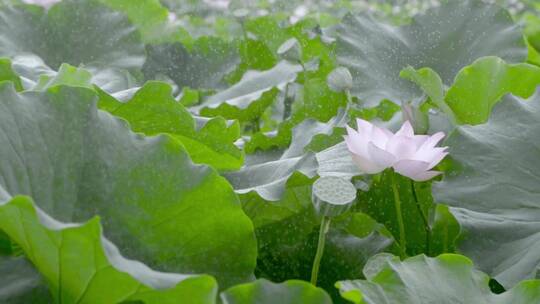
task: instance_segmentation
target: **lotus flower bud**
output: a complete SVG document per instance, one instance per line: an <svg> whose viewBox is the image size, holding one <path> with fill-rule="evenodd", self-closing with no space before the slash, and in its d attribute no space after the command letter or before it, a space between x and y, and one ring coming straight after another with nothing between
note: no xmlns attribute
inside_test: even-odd
<svg viewBox="0 0 540 304"><path fill-rule="evenodd" d="M301 61L302 53L300 45L297 39L295 38L291 38L286 41L278 48L277 53L282 59L288 60L294 62L299 62Z"/></svg>
<svg viewBox="0 0 540 304"><path fill-rule="evenodd" d="M416 107L409 103L402 103L402 106L401 106L403 121L409 121L413 128L415 134L424 134L428 131L429 127L429 122L427 113L422 112L418 107Z"/></svg>
<svg viewBox="0 0 540 304"><path fill-rule="evenodd" d="M344 67L338 67L329 74L327 78L327 83L330 89L337 92L341 92L352 89L352 76L348 69Z"/></svg>
<svg viewBox="0 0 540 304"><path fill-rule="evenodd" d="M356 198L356 189L350 181L339 177L329 176L319 178L313 185L312 190L312 200L317 213L321 216L337 216L347 211L352 205Z"/></svg>

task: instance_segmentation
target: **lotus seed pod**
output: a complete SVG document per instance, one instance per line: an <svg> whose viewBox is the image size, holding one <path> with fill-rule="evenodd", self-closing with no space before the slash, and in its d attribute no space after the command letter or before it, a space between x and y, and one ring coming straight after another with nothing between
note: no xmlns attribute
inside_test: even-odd
<svg viewBox="0 0 540 304"><path fill-rule="evenodd" d="M350 72L347 68L343 67L338 67L329 74L327 78L327 83L330 89L337 92L341 92L352 89L352 76Z"/></svg>
<svg viewBox="0 0 540 304"><path fill-rule="evenodd" d="M356 189L350 181L339 177L329 176L319 178L313 185L312 190L312 201L317 212L321 216L328 216L330 217L337 216L347 211L352 205L356 198Z"/></svg>
<svg viewBox="0 0 540 304"><path fill-rule="evenodd" d="M280 58L294 62L300 62L301 60L302 53L300 45L297 39L295 38L291 38L286 41L278 48L277 53L280 57Z"/></svg>
<svg viewBox="0 0 540 304"><path fill-rule="evenodd" d="M422 112L419 108L414 106L409 103L402 103L401 109L402 111L402 115L403 121L409 121L413 128L415 134L426 134L429 128L429 121L427 113Z"/></svg>

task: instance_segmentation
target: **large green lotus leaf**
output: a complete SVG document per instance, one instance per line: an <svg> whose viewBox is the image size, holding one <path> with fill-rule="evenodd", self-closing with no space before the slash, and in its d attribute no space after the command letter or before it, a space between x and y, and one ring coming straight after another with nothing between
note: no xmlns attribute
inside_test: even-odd
<svg viewBox="0 0 540 304"><path fill-rule="evenodd" d="M46 26L46 20L45 13L42 8L35 6L8 6L0 7L0 25L3 30L0 37L0 56L11 56L28 52L33 52L37 54L43 53L46 48L46 41L43 35L43 30Z"/></svg>
<svg viewBox="0 0 540 304"><path fill-rule="evenodd" d="M475 269L472 262L464 256L453 254L444 254L434 258L430 258L423 255L417 256L401 261L396 257L379 256L372 259L366 266L364 270L367 280L340 281L336 285L340 290L343 297L354 303L363 304L399 303L404 304L468 304L472 303L487 304L523 304L536 303L540 301L540 280L524 281L510 290L500 294L493 294L489 287L489 276Z"/></svg>
<svg viewBox="0 0 540 304"><path fill-rule="evenodd" d="M450 147L450 156L459 164L457 170L446 175L442 181L434 184L433 194L436 201L450 205L451 210L465 231L460 246L461 251L473 259L479 268L492 276L505 287L511 287L522 279L535 277L540 267L540 257L536 253L540 248L540 196L537 189L540 178L537 173L540 155L538 151L540 126L540 94L536 94L526 101L510 96L505 97L503 101L496 105L489 121L485 124L474 126L460 126L444 144Z"/></svg>
<svg viewBox="0 0 540 304"><path fill-rule="evenodd" d="M19 77L21 84L20 90L16 84L15 85L18 91L27 90L31 90L38 86L40 82L48 81L56 76L58 73L45 64L41 58L32 54L15 55L10 59L12 70Z"/></svg>
<svg viewBox="0 0 540 304"><path fill-rule="evenodd" d="M43 304L51 303L51 297L45 285L44 285L42 277L24 257L0 257L0 302L6 304L24 304L28 303Z"/></svg>
<svg viewBox="0 0 540 304"><path fill-rule="evenodd" d="M291 38L291 36L284 27L280 26L278 18L271 16L264 16L256 18L247 20L246 19L245 26L246 31L255 36L257 40L262 42L267 45L270 50L276 55L279 48L285 41Z"/></svg>
<svg viewBox="0 0 540 304"><path fill-rule="evenodd" d="M527 12L522 17L525 22L524 34L525 34L527 39L530 44L535 50L540 51L540 19L537 14L535 14L532 12Z"/></svg>
<svg viewBox="0 0 540 304"><path fill-rule="evenodd" d="M527 62L531 64L533 64L537 66L540 66L540 52L535 49L528 43L528 55Z"/></svg>
<svg viewBox="0 0 540 304"><path fill-rule="evenodd" d="M56 86L45 92L16 93L11 85L4 83L0 88L0 152L3 160L0 164L0 184L9 195L29 194L44 211L62 221L85 221L97 214L103 218L103 224L108 237L130 257L140 260L155 268L184 273L208 273L216 276L223 287L250 278L255 265L256 247L252 225L241 209L237 198L230 185L211 168L193 164L178 141L169 136L146 137L132 133L125 122L95 108L97 99L93 90Z"/></svg>
<svg viewBox="0 0 540 304"><path fill-rule="evenodd" d="M311 118L321 121L327 121L336 115L337 115L339 108L344 108L347 103L347 99L345 93L338 93L331 90L327 85L327 82L326 78L309 78L304 81L302 103L299 105L295 105L295 107L292 119L296 121L304 119Z"/></svg>
<svg viewBox="0 0 540 304"><path fill-rule="evenodd" d="M174 43L166 43L155 45L147 45L148 58L143 67L143 71L147 79L154 79L159 75L164 75L168 77L177 84L180 88L187 87L194 89L202 89L211 90L222 89L227 86L223 78L235 70L240 61L236 42L228 42L215 37L202 37L195 41L189 50L182 44L178 42Z"/></svg>
<svg viewBox="0 0 540 304"><path fill-rule="evenodd" d="M22 249L26 256L43 276L55 303L115 303L138 300L148 304L153 303L176 303L180 300L190 298L195 303L214 303L217 292L216 280L206 275L186 275L156 272L139 262L124 258L115 245L103 237L99 218L94 218L83 224L66 224L56 221L40 210L35 208L31 199L22 195L0 205L0 228L8 234Z"/></svg>
<svg viewBox="0 0 540 304"><path fill-rule="evenodd" d="M248 163L240 170L235 172L227 173L226 176L234 187L236 192L240 194L248 193L253 191L265 199L271 201L275 201L280 199L284 192L286 182L295 172L299 172L308 177L314 177L317 164L313 153L307 153L295 157L272 159L268 160L263 158L262 162L252 164Z"/></svg>
<svg viewBox="0 0 540 304"><path fill-rule="evenodd" d="M267 70L272 68L278 61L274 53L273 54L263 41L248 39L240 41L238 46L241 63L235 71L227 77L228 83L235 83L241 80L244 73L249 70Z"/></svg>
<svg viewBox="0 0 540 304"><path fill-rule="evenodd" d="M202 115L211 116L222 116L229 119L239 119L243 121L249 121L257 118L264 112L266 108L272 104L279 90L284 88L288 83L292 82L296 79L297 75L302 69L301 65L292 63L285 61L281 61L271 69L262 71L247 71L239 82L230 87L207 98L197 109Z"/></svg>
<svg viewBox="0 0 540 304"><path fill-rule="evenodd" d="M308 75L320 78L324 78L336 67L337 63L335 48L335 43L329 43L322 38L321 39L319 24L312 19L307 19L297 23L293 26L289 28L289 33L298 40L302 48L302 60L307 67L315 59L318 63L318 68Z"/></svg>
<svg viewBox="0 0 540 304"><path fill-rule="evenodd" d="M189 42L191 39L188 33L180 27L176 26L168 21L169 11L157 0L140 0L135 3L133 0L97 0L115 10L125 13L141 33L142 40L147 43L156 43L166 41L181 41Z"/></svg>
<svg viewBox="0 0 540 304"><path fill-rule="evenodd" d="M65 63L61 65L58 71L54 71L43 62L37 55L16 55L12 60L6 59L0 59L0 80L12 81L18 91L26 90L43 91L51 87L59 85L63 85L95 89L101 92L105 91L113 96L124 99L129 98L137 88L136 86L137 82L133 78L128 71L124 71L116 69L94 69L88 70L81 67L77 68Z"/></svg>
<svg viewBox="0 0 540 304"><path fill-rule="evenodd" d="M40 57L30 54L25 54L12 57L11 61L11 71L8 66L0 67L0 73L14 73L18 79L12 79L18 91L25 90L44 90L51 86L64 84L65 85L86 87L91 89L95 84L102 90L114 95L121 95L138 86L138 82L134 78L129 71L119 69L103 68L91 68L74 67L68 64L64 63L56 71L47 66Z"/></svg>
<svg viewBox="0 0 540 304"><path fill-rule="evenodd" d="M528 98L534 93L536 88L540 83L540 67L525 63L513 64L509 64L496 57L486 57L478 60L461 70L456 77L453 84L446 94L445 101L455 114L459 122L465 124L479 124L487 121L494 105L505 95L509 93L524 98Z"/></svg>
<svg viewBox="0 0 540 304"><path fill-rule="evenodd" d="M305 64L315 59L319 61L319 68L312 73L323 79L335 66L335 62L334 45L325 42L318 34L318 29L319 25L314 19L306 19L288 27L279 26L282 19L280 16L273 16L269 15L252 19L246 21L244 26L247 32L258 40L266 44L275 56L278 57L277 51L282 44L291 38L295 38L299 43L301 50L301 61Z"/></svg>
<svg viewBox="0 0 540 304"><path fill-rule="evenodd" d="M400 77L411 81L418 85L435 104L439 105L441 101L444 101L445 92L444 89L444 85L441 78L435 71L430 68L421 68L417 70L410 66L409 66L400 72Z"/></svg>
<svg viewBox="0 0 540 304"><path fill-rule="evenodd" d="M0 256L7 256L13 254L13 244L9 238L9 237L4 234L5 233L0 232Z"/></svg>
<svg viewBox="0 0 540 304"><path fill-rule="evenodd" d="M141 67L145 57L144 49L140 40L140 35L123 14L110 10L104 6L90 0L83 1L63 1L51 8L47 15L47 23L50 36L45 36L47 47L46 54L37 54L44 58L45 62L54 68L61 63L68 63L76 66L80 64L92 66L101 66L111 68L137 68ZM66 45L71 46L66 49Z"/></svg>
<svg viewBox="0 0 540 304"><path fill-rule="evenodd" d="M58 85L62 85L79 87L83 87L91 89L93 88L92 83L92 74L86 70L79 68L74 67L67 64L62 64L59 69L57 73L52 77L40 77L39 81L33 89L34 90L45 90L50 87Z"/></svg>
<svg viewBox="0 0 540 304"><path fill-rule="evenodd" d="M168 84L156 82L147 82L128 102L121 102L103 93L99 104L100 108L107 111L116 116L126 119L134 131L143 133L147 135L156 135L162 133L167 133L180 140L190 155L194 162L208 164L219 170L230 170L239 169L243 162L243 153L233 144L240 136L240 128L238 122L233 122L229 127L226 120L220 117L208 120L200 129L196 129L196 122L192 115L178 102L172 97L172 89Z"/></svg>
<svg viewBox="0 0 540 304"><path fill-rule="evenodd" d="M224 304L272 304L279 300L280 304L296 304L300 303L321 304L332 304L330 297L323 289L316 287L307 282L296 280L291 280L280 283L273 283L265 279L261 279L254 282L235 286L222 293L221 298Z"/></svg>
<svg viewBox="0 0 540 304"><path fill-rule="evenodd" d="M433 223L431 225L431 254L450 253L456 252L456 248L457 240L459 236L461 228L458 222L449 210L448 206L439 204L435 208L433 219Z"/></svg>
<svg viewBox="0 0 540 304"><path fill-rule="evenodd" d="M312 137L319 134L331 134L335 127L343 127L346 119L346 111L342 111L328 123L321 123L312 119L308 119L296 126L293 130L292 140L289 148L276 156L274 151L253 156L241 170L226 174L227 179L230 181L237 193L242 194L248 193L254 191L263 198L269 201L275 201L280 199L284 192L287 180L297 171L308 177L315 177L318 165L315 154L309 151L305 151L305 147L311 142Z"/></svg>
<svg viewBox="0 0 540 304"><path fill-rule="evenodd" d="M46 64L56 69L63 63L68 63L75 66L82 64L89 66L99 66L113 68L138 68L142 66L145 57L144 48L140 40L140 35L123 14L112 10L94 0L66 0L55 5L47 12L37 6L6 6L1 9L0 18L0 27L4 29L0 35L0 55L7 56L12 56L24 53L33 53L43 58Z"/></svg>
<svg viewBox="0 0 540 304"><path fill-rule="evenodd" d="M421 93L415 86L399 77L400 70L410 65L415 68L430 67L440 74L444 83L448 85L460 69L480 57L492 55L500 57L509 62L523 62L528 54L519 26L513 22L510 14L498 6L488 4L476 0L452 1L429 10L423 15L414 17L410 24L398 27L383 23L368 15L347 15L337 29L337 44L336 49L339 63L351 71L354 83L351 93L356 96L368 106L373 106L385 98L398 103L420 97Z"/></svg>
<svg viewBox="0 0 540 304"><path fill-rule="evenodd" d="M23 88L21 80L19 76L13 71L12 64L10 60L6 58L0 58L0 82L5 81L12 81L17 91L21 91Z"/></svg>
<svg viewBox="0 0 540 304"><path fill-rule="evenodd" d="M263 151L274 149L286 149L289 144L290 144L292 135L292 130L295 126L293 120L286 120L279 124L276 130L269 131L265 132L258 132L251 135L245 143L244 147L244 151L248 154L252 154L262 150Z"/></svg>
<svg viewBox="0 0 540 304"><path fill-rule="evenodd" d="M424 92L429 96L432 102L454 119L457 124L479 124L487 121L494 105L505 95L509 93L524 98L528 98L535 92L535 88L540 84L540 68L527 63L509 64L497 57L488 56L479 59L459 71L452 85L445 95L442 82L437 73L430 68L423 68L416 70L411 67L406 68L400 73L401 77L412 81L421 87Z"/></svg>

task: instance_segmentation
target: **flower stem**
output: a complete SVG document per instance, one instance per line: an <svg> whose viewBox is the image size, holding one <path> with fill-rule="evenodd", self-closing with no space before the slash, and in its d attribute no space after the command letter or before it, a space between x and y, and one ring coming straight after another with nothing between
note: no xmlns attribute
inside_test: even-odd
<svg viewBox="0 0 540 304"><path fill-rule="evenodd" d="M430 255L431 232L431 228L428 221L426 214L424 213L422 209L419 201L417 195L414 183L411 179L411 190L419 213L420 213L423 222L426 235L426 255Z"/></svg>
<svg viewBox="0 0 540 304"><path fill-rule="evenodd" d="M317 280L320 264L324 251L325 242L326 236L327 231L328 231L331 220L329 217L324 216L322 219L319 232L317 249L315 257L313 263L311 277L311 284L316 286Z"/></svg>
<svg viewBox="0 0 540 304"><path fill-rule="evenodd" d="M290 117L292 110L292 104L294 100L291 98L289 98L289 84L286 84L285 90L284 107L283 115L282 120L284 121Z"/></svg>
<svg viewBox="0 0 540 304"><path fill-rule="evenodd" d="M407 256L406 251L406 246L405 231L402 212L401 207L401 203L399 193L397 187L396 179L395 177L396 173L392 171L391 173L392 179L392 188L394 196L394 202L398 224L399 230L399 238L400 256L403 260Z"/></svg>
<svg viewBox="0 0 540 304"><path fill-rule="evenodd" d="M345 89L345 92L347 100L347 105L348 107L351 103L352 105L352 97L350 92L351 91L347 89L346 91Z"/></svg>

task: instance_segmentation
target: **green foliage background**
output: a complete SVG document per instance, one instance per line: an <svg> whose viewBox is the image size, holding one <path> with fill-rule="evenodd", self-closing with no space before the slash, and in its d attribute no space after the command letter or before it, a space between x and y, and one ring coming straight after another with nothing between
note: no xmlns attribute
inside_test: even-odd
<svg viewBox="0 0 540 304"><path fill-rule="evenodd" d="M225 1L125 0L64 0L47 7L8 0L0 1L0 303L367 303L540 303L540 200L538 186L540 83L540 5L534 1L286 1ZM402 201L405 234L400 236L389 171L369 177L356 169L343 142L344 126L362 118L395 131L403 121L403 104L413 107L417 133L446 132L451 155L437 167L445 174L433 181L418 183L398 176L397 189ZM321 220L311 203L311 186L318 177L330 175L351 179L358 192L352 208L332 221L316 287L308 283ZM335 91L327 84L328 75L337 67L347 67L353 78L351 90Z"/></svg>

